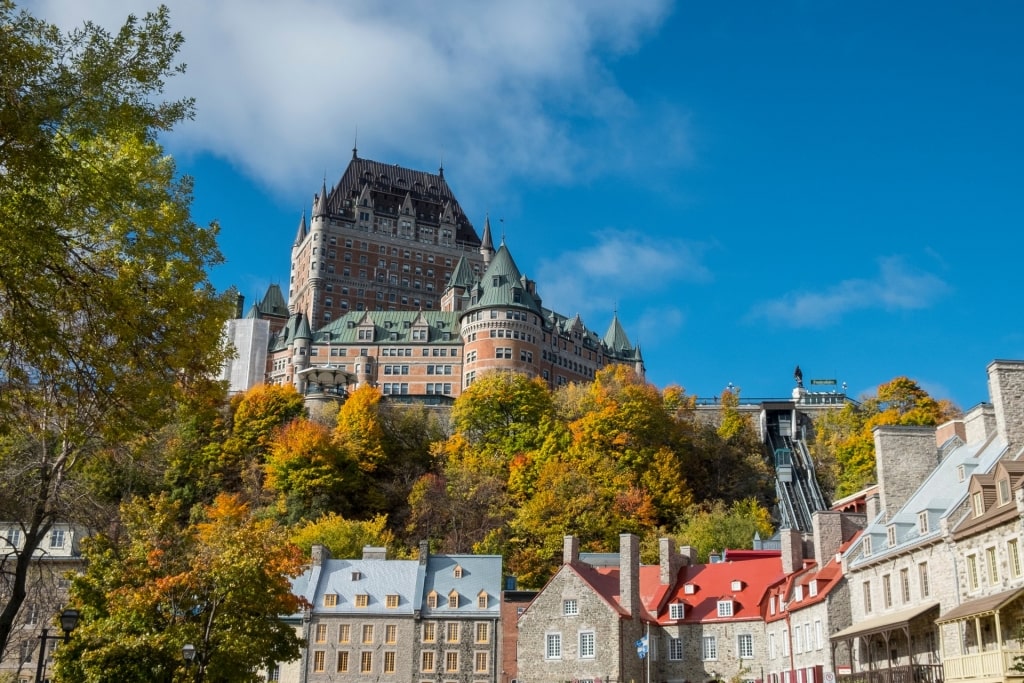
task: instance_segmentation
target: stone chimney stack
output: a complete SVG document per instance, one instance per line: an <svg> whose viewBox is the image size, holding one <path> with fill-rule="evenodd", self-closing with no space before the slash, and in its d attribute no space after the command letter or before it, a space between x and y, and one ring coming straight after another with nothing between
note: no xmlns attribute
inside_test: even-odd
<svg viewBox="0 0 1024 683"><path fill-rule="evenodd" d="M632 534L620 534L619 550L620 564L620 594L619 601L626 613L632 616L639 613L640 604L639 577L639 538Z"/></svg>
<svg viewBox="0 0 1024 683"><path fill-rule="evenodd" d="M819 568L823 566L833 558L843 543L850 539L857 530L865 528L867 522L864 515L832 511L819 511L812 514L812 524L814 539L814 558Z"/></svg>
<svg viewBox="0 0 1024 683"><path fill-rule="evenodd" d="M698 556L697 549L692 546L687 545L679 547L679 554L681 558L681 566L691 566L696 564Z"/></svg>
<svg viewBox="0 0 1024 683"><path fill-rule="evenodd" d="M1006 442L1010 454L1015 455L1024 445L1024 361L994 360L988 367L988 379L990 399L994 409L997 433Z"/></svg>
<svg viewBox="0 0 1024 683"><path fill-rule="evenodd" d="M875 445L876 465L881 508L885 521L889 521L919 488L938 464L938 450L935 444L935 428L912 426L878 426L873 429Z"/></svg>
<svg viewBox="0 0 1024 683"><path fill-rule="evenodd" d="M659 545L660 584L671 586L675 581L684 562L684 557L680 554L676 552L675 541L670 538L660 538Z"/></svg>
<svg viewBox="0 0 1024 683"><path fill-rule="evenodd" d="M974 407L964 415L963 420L965 427L965 442L970 443L978 443L986 440L997 431L994 409L991 403L983 403Z"/></svg>
<svg viewBox="0 0 1024 683"><path fill-rule="evenodd" d="M579 540L576 536L566 535L563 541L563 564L570 564L568 565L578 564L579 560Z"/></svg>
<svg viewBox="0 0 1024 683"><path fill-rule="evenodd" d="M386 560L386 547L370 546L363 546L362 559L365 560Z"/></svg>
<svg viewBox="0 0 1024 683"><path fill-rule="evenodd" d="M803 567L803 543L802 534L799 530L793 529L784 529L780 530L781 552L782 568L784 574L790 574Z"/></svg>
<svg viewBox="0 0 1024 683"><path fill-rule="evenodd" d="M967 443L966 427L962 419L948 421L936 428L935 436L936 446L940 447L950 439L955 436L965 443Z"/></svg>
<svg viewBox="0 0 1024 683"><path fill-rule="evenodd" d="M326 546L319 544L314 544L311 548L311 560L313 566L322 566L327 561L331 559L331 554L329 550Z"/></svg>
<svg viewBox="0 0 1024 683"><path fill-rule="evenodd" d="M868 493L865 501L866 517L869 524L873 522L878 516L881 509L880 498L877 487Z"/></svg>
<svg viewBox="0 0 1024 683"><path fill-rule="evenodd" d="M419 564L425 566L428 561L430 553L429 548L429 541L425 540L421 540L418 547L418 560Z"/></svg>

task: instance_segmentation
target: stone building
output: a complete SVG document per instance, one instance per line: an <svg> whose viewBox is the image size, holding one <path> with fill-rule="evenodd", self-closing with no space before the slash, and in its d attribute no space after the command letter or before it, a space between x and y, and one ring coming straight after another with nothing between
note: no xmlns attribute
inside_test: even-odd
<svg viewBox="0 0 1024 683"><path fill-rule="evenodd" d="M603 336L588 328L578 314L570 317L544 307L535 282L521 273L504 241L495 250L488 221L479 239L443 177L353 157L340 182L329 192L324 187L314 200L312 222L301 221L293 248L287 306L276 284L241 320L229 321L225 334L237 353L222 374L233 392L244 391L260 381L293 385L312 400L343 397L349 387L371 384L389 395L442 403L451 401L478 376L492 370L514 371L543 379L552 388L573 382L590 381L598 370L612 363L627 364L643 377L645 370L640 349L631 343L616 314Z"/></svg>
<svg viewBox="0 0 1024 683"><path fill-rule="evenodd" d="M384 548L365 548L362 559L332 559L324 546L314 546L311 566L294 584L294 588L309 604L304 628L307 645L298 668L301 681L375 681L384 678L398 682L496 683L501 651L500 607L502 582L500 557L476 555L432 555L424 542L416 560L388 560ZM277 670L278 674L295 669L282 664Z"/></svg>
<svg viewBox="0 0 1024 683"><path fill-rule="evenodd" d="M67 605L70 582L68 572L79 572L84 568L79 543L86 533L84 528L65 523L58 523L52 527L33 556L26 586L27 595L14 627L11 640L0 664L0 679L9 674L15 681L27 681L33 678L38 668L40 653L40 637L42 629L47 628L51 635L60 635L60 629L55 624L55 619ZM0 522L0 574L6 574L6 567L16 562L24 548L24 536L17 522ZM47 646L43 672L52 660L53 648L57 641L50 639ZM9 584L0 581L0 603L7 603Z"/></svg>

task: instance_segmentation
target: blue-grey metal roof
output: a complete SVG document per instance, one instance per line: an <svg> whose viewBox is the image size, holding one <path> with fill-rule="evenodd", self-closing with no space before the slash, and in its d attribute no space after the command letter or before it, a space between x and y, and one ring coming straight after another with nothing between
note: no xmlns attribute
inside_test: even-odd
<svg viewBox="0 0 1024 683"><path fill-rule="evenodd" d="M314 612L320 614L412 614L418 607L419 598L416 594L418 562L413 560L368 560L332 559L324 561L312 598L308 598L312 604ZM336 606L324 607L323 595L332 593L338 596ZM386 607L387 595L399 595L398 607L390 608ZM368 595L367 607L356 607L356 596L361 594Z"/></svg>
<svg viewBox="0 0 1024 683"><path fill-rule="evenodd" d="M422 615L440 617L463 616L471 618L496 617L500 614L500 597L503 580L501 555L460 555L433 555L428 558L423 584ZM448 596L455 590L459 595L458 607L449 607ZM438 594L437 608L430 608L427 598L433 591ZM481 610L478 603L481 592L487 595L487 606ZM459 577L456 571L457 566L461 571Z"/></svg>

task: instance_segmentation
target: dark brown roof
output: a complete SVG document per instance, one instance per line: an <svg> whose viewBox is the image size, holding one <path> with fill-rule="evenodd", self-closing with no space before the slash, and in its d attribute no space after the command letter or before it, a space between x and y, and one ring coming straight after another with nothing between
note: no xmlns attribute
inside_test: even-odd
<svg viewBox="0 0 1024 683"><path fill-rule="evenodd" d="M442 172L431 173L365 159L354 156L338 183L328 192L327 212L330 217L355 220L356 202L365 187L369 189L376 213L393 213L397 219L404 201L409 197L415 210L417 223L439 225L446 210L450 209L454 222L456 242L478 247L481 241L471 222L461 208Z"/></svg>
<svg viewBox="0 0 1024 683"><path fill-rule="evenodd" d="M1024 592L1023 588L1016 588L1010 590L966 602L954 608L935 620L939 623L960 620L966 617L996 612L1013 601Z"/></svg>

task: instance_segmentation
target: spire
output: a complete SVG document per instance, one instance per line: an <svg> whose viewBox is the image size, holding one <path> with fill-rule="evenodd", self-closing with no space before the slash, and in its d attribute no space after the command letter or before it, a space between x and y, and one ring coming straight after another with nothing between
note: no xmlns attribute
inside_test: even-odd
<svg viewBox="0 0 1024 683"><path fill-rule="evenodd" d="M357 149L358 147L358 127L357 127L354 135L354 139L352 151L352 159L354 160L358 159Z"/></svg>
<svg viewBox="0 0 1024 683"><path fill-rule="evenodd" d="M314 203L312 215L312 218L316 218L325 217L327 214L327 196L326 179L324 179L321 190Z"/></svg>
<svg viewBox="0 0 1024 683"><path fill-rule="evenodd" d="M485 223L480 248L480 252L484 259L485 266L489 264L491 259L495 252L493 245L489 217L488 213L485 218Z"/></svg>
<svg viewBox="0 0 1024 683"><path fill-rule="evenodd" d="M303 210L295 241L293 246L299 246L304 240L307 234L307 227L305 214L304 210Z"/></svg>
<svg viewBox="0 0 1024 683"><path fill-rule="evenodd" d="M604 343L614 352L618 353L631 350L632 348L628 338L617 316L617 312L613 315L613 319L603 339Z"/></svg>

